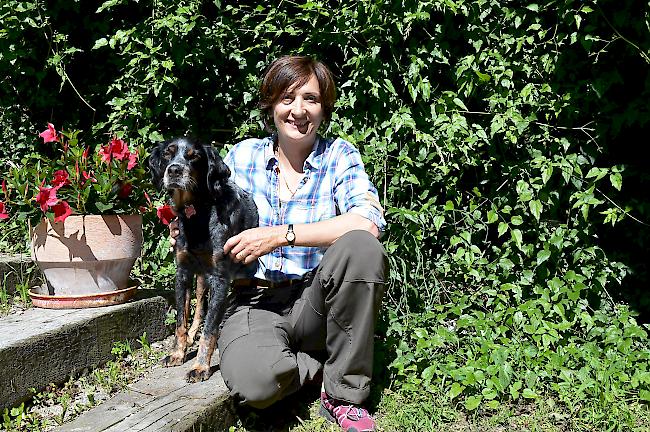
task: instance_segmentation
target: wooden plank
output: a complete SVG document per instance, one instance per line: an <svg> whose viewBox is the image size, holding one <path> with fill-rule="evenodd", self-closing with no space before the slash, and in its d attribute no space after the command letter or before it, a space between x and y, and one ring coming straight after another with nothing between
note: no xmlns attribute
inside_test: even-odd
<svg viewBox="0 0 650 432"><path fill-rule="evenodd" d="M180 432L204 430L227 430L235 421L233 406L227 389L218 370L208 381L197 383L186 383L185 376L194 361L190 360L180 367L164 368L160 367L153 370L148 376L133 384L129 388L71 422L55 430L62 432L122 432L126 431L141 432Z"/></svg>

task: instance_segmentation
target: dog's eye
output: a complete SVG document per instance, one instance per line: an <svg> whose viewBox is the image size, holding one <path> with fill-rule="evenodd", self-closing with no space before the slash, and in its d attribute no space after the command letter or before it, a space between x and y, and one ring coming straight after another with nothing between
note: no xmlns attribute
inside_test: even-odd
<svg viewBox="0 0 650 432"><path fill-rule="evenodd" d="M176 146L171 145L164 150L163 157L166 159L171 159L176 152Z"/></svg>
<svg viewBox="0 0 650 432"><path fill-rule="evenodd" d="M192 161L196 161L200 159L201 157L200 153L196 152L189 152L186 156L188 160Z"/></svg>

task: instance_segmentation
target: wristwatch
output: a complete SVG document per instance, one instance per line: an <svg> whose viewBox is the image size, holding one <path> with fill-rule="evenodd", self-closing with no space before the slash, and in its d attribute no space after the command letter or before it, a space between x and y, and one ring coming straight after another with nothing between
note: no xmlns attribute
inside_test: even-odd
<svg viewBox="0 0 650 432"><path fill-rule="evenodd" d="M296 237L293 228L293 224L288 224L288 228L285 237L288 242L288 246L294 247L295 245L295 241Z"/></svg>

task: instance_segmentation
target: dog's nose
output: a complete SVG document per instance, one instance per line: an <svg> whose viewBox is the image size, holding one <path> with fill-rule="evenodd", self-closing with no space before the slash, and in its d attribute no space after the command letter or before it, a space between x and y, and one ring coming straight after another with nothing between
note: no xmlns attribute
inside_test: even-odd
<svg viewBox="0 0 650 432"><path fill-rule="evenodd" d="M171 164L173 165L169 165L167 169L169 175L174 176L180 176L182 173L182 167L178 164Z"/></svg>

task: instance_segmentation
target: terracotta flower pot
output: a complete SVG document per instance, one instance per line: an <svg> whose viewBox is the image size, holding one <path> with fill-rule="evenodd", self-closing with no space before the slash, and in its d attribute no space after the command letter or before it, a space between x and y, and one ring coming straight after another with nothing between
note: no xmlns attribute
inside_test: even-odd
<svg viewBox="0 0 650 432"><path fill-rule="evenodd" d="M129 289L129 275L135 260L140 256L142 243L142 217L138 215L71 215L63 222L51 223L47 218L31 230L31 250L33 258L45 276L47 283L47 291L36 294L71 298L88 296L95 298L117 292L119 300L102 304L113 304L129 300L120 291ZM35 306L56 307L38 304L35 300ZM81 307L77 304L62 307Z"/></svg>

